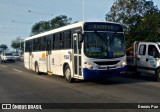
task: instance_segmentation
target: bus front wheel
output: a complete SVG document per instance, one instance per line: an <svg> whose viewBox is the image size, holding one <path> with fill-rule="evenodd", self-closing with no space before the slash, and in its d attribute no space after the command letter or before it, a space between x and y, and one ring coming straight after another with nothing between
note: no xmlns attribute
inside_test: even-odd
<svg viewBox="0 0 160 112"><path fill-rule="evenodd" d="M64 74L67 81L70 83L74 82L74 80L71 76L71 71L69 65L66 65L65 68Z"/></svg>

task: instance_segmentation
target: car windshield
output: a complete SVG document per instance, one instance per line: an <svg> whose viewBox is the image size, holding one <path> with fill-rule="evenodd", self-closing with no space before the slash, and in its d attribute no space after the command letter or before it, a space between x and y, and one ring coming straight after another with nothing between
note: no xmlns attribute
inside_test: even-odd
<svg viewBox="0 0 160 112"><path fill-rule="evenodd" d="M5 53L5 56L12 56L12 53Z"/></svg>
<svg viewBox="0 0 160 112"><path fill-rule="evenodd" d="M19 56L19 54L12 54L15 56Z"/></svg>
<svg viewBox="0 0 160 112"><path fill-rule="evenodd" d="M102 59L114 58L121 57L125 55L125 46L124 35L121 33L102 32L85 32L84 35L84 51L85 55L91 58L104 58Z"/></svg>

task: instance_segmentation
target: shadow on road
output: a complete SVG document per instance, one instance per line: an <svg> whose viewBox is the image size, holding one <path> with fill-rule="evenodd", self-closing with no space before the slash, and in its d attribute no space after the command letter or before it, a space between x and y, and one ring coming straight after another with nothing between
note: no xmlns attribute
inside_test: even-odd
<svg viewBox="0 0 160 112"><path fill-rule="evenodd" d="M142 74L143 75L138 76L140 77L136 77L129 75L122 75L117 77L113 77L109 79L100 81L101 80L94 81L95 83L107 85L122 84L138 83L145 83L152 82L156 82L155 78L153 77L155 76L151 76Z"/></svg>
<svg viewBox="0 0 160 112"><path fill-rule="evenodd" d="M155 77L151 75L148 75L142 74L138 77L135 77L131 75L124 75L116 76L111 78L105 79L90 80L82 81L84 80L76 80L75 84L76 83L86 83L91 82L104 85L112 85L123 84L138 83L144 83L153 82L157 83L155 82L159 83L155 80Z"/></svg>

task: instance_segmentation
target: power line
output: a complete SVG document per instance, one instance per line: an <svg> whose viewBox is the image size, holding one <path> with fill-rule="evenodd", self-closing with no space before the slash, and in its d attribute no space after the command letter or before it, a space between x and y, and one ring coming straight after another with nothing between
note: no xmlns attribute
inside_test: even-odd
<svg viewBox="0 0 160 112"><path fill-rule="evenodd" d="M29 13L32 13L40 15L44 15L53 16L53 14L45 13L34 11L28 10Z"/></svg>
<svg viewBox="0 0 160 112"><path fill-rule="evenodd" d="M12 22L16 23L25 24L32 24L32 23L19 21L12 20Z"/></svg>

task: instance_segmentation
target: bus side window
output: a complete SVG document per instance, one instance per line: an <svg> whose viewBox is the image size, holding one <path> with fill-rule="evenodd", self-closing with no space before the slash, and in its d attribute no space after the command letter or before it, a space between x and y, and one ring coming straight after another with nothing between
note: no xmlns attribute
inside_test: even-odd
<svg viewBox="0 0 160 112"><path fill-rule="evenodd" d="M60 34L60 49L64 49L64 37L62 31Z"/></svg>
<svg viewBox="0 0 160 112"><path fill-rule="evenodd" d="M35 51L35 39L33 39L33 51Z"/></svg>
<svg viewBox="0 0 160 112"><path fill-rule="evenodd" d="M71 47L71 31L69 30L67 31L66 31L62 34L64 34L64 39L63 43L64 49L70 49Z"/></svg>
<svg viewBox="0 0 160 112"><path fill-rule="evenodd" d="M34 51L39 51L39 38L35 38L37 39L34 39Z"/></svg>
<svg viewBox="0 0 160 112"><path fill-rule="evenodd" d="M46 37L43 37L43 50L46 50Z"/></svg>
<svg viewBox="0 0 160 112"><path fill-rule="evenodd" d="M39 51L43 51L46 50L46 46L45 48L46 44L45 46L46 41L46 37L41 37L39 41Z"/></svg>
<svg viewBox="0 0 160 112"><path fill-rule="evenodd" d="M54 51L55 47L55 35L53 33L53 39L52 48Z"/></svg>
<svg viewBox="0 0 160 112"><path fill-rule="evenodd" d="M27 41L29 42L28 45L28 51L31 52L33 51L33 43L32 45L33 40L29 40L31 41Z"/></svg>
<svg viewBox="0 0 160 112"><path fill-rule="evenodd" d="M56 50L60 49L60 33L57 33L56 35L55 33L55 37L54 48Z"/></svg>
<svg viewBox="0 0 160 112"><path fill-rule="evenodd" d="M25 52L28 52L28 41L25 41Z"/></svg>

